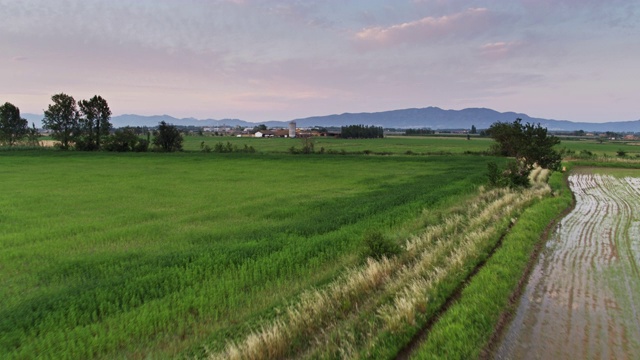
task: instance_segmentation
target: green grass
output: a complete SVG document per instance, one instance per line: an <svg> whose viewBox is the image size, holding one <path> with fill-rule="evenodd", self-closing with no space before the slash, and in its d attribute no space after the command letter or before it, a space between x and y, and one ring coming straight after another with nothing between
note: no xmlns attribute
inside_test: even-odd
<svg viewBox="0 0 640 360"><path fill-rule="evenodd" d="M473 138L467 141L465 137L399 137L388 137L381 139L341 139L321 137L314 138L314 148L317 153L323 148L327 151L334 151L339 152L343 150L348 153L361 153L365 151L370 151L374 153L391 153L395 155L402 155L409 151L416 154L435 153L441 153L462 154L466 151L479 152L487 151L493 141L488 138ZM184 136L184 149L188 151L199 151L201 142L212 147L219 142L224 143L228 142L242 149L245 145L252 146L257 152L268 153L287 153L290 147L302 148L302 143L300 139L284 138L248 138L205 136Z"/></svg>
<svg viewBox="0 0 640 360"><path fill-rule="evenodd" d="M417 359L469 359L478 358L482 349L486 346L494 331L497 322L502 313L509 308L509 297L514 291L529 261L531 254L548 224L570 205L572 200L571 193L563 180L562 174L556 172L551 178L550 183L556 191L557 196L540 201L523 212L516 224L504 239L502 245L464 289L460 298L438 321L430 331L426 340L412 358Z"/></svg>
<svg viewBox="0 0 640 360"><path fill-rule="evenodd" d="M315 138L315 150L319 152L321 148L336 151L344 151L348 153L361 153L365 151L370 151L376 153L390 153L396 155L401 155L410 152L417 154L434 154L441 153L462 154L466 152L478 153L488 151L493 142L491 138L473 137L469 141L463 136L408 136L388 136L382 139L357 139ZM257 152L270 153L286 153L291 146L301 148L301 139L275 138L249 138L202 136L184 136L184 149L188 151L199 151L201 142L213 147L218 141L226 144L227 141L241 148L245 145L254 147ZM571 140L563 139L557 148L570 150L579 155L583 151L589 151L596 156L616 157L619 150L627 151L627 158L635 158L640 156L640 141L605 141L601 143L595 140Z"/></svg>
<svg viewBox="0 0 640 360"><path fill-rule="evenodd" d="M627 157L632 158L640 156L640 141L614 141L608 140L601 143L596 140L565 140L563 139L558 147L573 151L578 155L583 151L588 151L592 153L596 156L606 156L613 157L617 156L617 151L622 150L627 153Z"/></svg>
<svg viewBox="0 0 640 360"><path fill-rule="evenodd" d="M167 358L188 354L203 354L203 344L220 349L228 339L241 339L256 323L276 315L276 309L310 287L320 285L336 277L344 267L358 263L364 233L373 229L386 233L405 228L426 206L435 209L450 205L483 183L487 158L463 156L429 157L238 155L192 153L174 154L121 154L44 151L0 152L0 231L0 358L32 358L39 354L59 358Z"/></svg>

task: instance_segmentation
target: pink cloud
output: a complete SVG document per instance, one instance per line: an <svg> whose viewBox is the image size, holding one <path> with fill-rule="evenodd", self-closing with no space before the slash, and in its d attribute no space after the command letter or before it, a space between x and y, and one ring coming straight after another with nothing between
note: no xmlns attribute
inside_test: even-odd
<svg viewBox="0 0 640 360"><path fill-rule="evenodd" d="M449 15L438 17L426 17L419 20L394 25L386 27L374 27L366 28L355 34L355 39L361 44L384 45L391 45L400 43L417 42L453 36L465 36L483 31L489 27L491 15L488 9L484 8L469 8L467 10Z"/></svg>
<svg viewBox="0 0 640 360"><path fill-rule="evenodd" d="M481 46L479 50L481 54L485 57L493 59L502 59L511 56L522 44L519 42L493 42L491 43L487 43Z"/></svg>

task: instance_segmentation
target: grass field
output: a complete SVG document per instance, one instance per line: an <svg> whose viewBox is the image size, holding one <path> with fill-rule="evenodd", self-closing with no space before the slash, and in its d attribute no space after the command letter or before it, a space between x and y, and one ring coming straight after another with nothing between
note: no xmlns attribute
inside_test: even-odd
<svg viewBox="0 0 640 360"><path fill-rule="evenodd" d="M0 170L3 181L0 196L0 350L2 358L30 358L42 353L57 358L169 357L204 353L204 347L221 348L230 339L240 339L257 324L276 315L275 309L307 289L334 279L346 267L360 263L363 234L374 229L392 237L402 237L423 225L412 222L425 207L437 211L472 193L483 180L488 158L464 156L418 157L325 156L185 154L116 154L43 151L0 152Z"/></svg>
<svg viewBox="0 0 640 360"><path fill-rule="evenodd" d="M640 141L605 141L601 143L595 140L562 140L558 148L565 148L573 151L578 155L583 151L588 151L599 157L607 156L609 157L613 157L617 156L617 152L621 150L626 152L628 157L632 158L636 158L640 157Z"/></svg>
<svg viewBox="0 0 640 360"><path fill-rule="evenodd" d="M415 154L462 154L466 152L478 153L487 151L493 143L493 139L481 137L473 137L469 140L463 136L450 136L446 137L430 136L390 136L383 139L355 139L315 138L315 150L320 151L322 147L327 151L341 152L343 150L348 153L361 153L367 151L378 153L387 153L397 155L402 155L408 152ZM201 136L185 136L184 148L188 151L199 151L202 142L212 147L219 142L224 143L228 142L241 148L246 145L254 147L257 152L270 153L286 153L291 146L298 148L302 147L300 139L274 138L248 138ZM640 156L640 141L605 141L601 143L595 140L563 140L557 149L565 148L579 155L583 151L588 151L599 157L616 157L619 150L625 151L628 157L633 158Z"/></svg>
<svg viewBox="0 0 640 360"><path fill-rule="evenodd" d="M466 151L479 152L486 151L492 142L490 138L475 138L468 140L464 137L399 137L388 137L381 139L342 139L327 137L320 137L314 138L315 151L319 152L323 148L327 151L331 151L351 153L361 153L365 151L380 153L389 153L397 155L405 154L409 151L416 154L433 153L442 153L461 154ZM298 148L302 146L301 139L277 138L249 138L202 136L184 136L184 150L199 151L202 142L212 147L218 142L224 143L228 142L241 148L246 145L254 147L257 152L287 153L289 148L293 146Z"/></svg>
<svg viewBox="0 0 640 360"><path fill-rule="evenodd" d="M485 152L493 141L477 138L404 137L364 140L316 139L315 149L339 154L289 155L290 146L301 147L300 139L269 139L187 136L184 154L147 153L139 154L86 153L49 150L0 151L0 173L4 181L0 193L0 349L1 358L30 358L42 353L57 358L157 358L223 356L245 351L262 329L278 329L288 343L286 356L324 358L348 354L362 358L392 357L432 317L494 245L511 218L534 200L516 199L513 194L477 195L478 186L484 183L487 161L505 162L494 157L461 155ZM375 231L406 249L402 256L389 262L363 263L364 237ZM324 298L333 310L319 321L299 323L305 331L287 332L279 327L284 317L316 309L304 301ZM212 147L219 141L256 148L256 154L199 153L201 141ZM383 278L365 290L349 290L361 275L382 272ZM483 209L477 202L489 208L502 204L497 218L478 223ZM488 334L486 329L476 337L459 354L475 353ZM563 141L562 145L578 150L585 143ZM429 240L433 231L445 240ZM514 263L508 263L509 271L520 271ZM363 152L393 156L362 156ZM450 154L443 156L420 156L416 154Z"/></svg>

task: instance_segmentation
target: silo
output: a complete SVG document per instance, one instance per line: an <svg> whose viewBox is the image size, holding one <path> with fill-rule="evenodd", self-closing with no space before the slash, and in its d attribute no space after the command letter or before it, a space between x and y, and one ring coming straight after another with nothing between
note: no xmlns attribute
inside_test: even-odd
<svg viewBox="0 0 640 360"><path fill-rule="evenodd" d="M295 138L296 136L296 123L295 121L291 121L290 123L289 121L289 137L291 138Z"/></svg>

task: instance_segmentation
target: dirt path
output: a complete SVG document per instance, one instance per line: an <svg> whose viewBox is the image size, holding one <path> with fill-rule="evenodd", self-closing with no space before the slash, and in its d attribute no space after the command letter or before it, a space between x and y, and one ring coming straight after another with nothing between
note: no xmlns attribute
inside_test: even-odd
<svg viewBox="0 0 640 360"><path fill-rule="evenodd" d="M571 187L576 197L576 208L560 222L554 236L548 242L532 274L512 323L496 353L495 359L638 359L640 351L640 178L617 178L606 175L579 174L569 177Z"/></svg>

